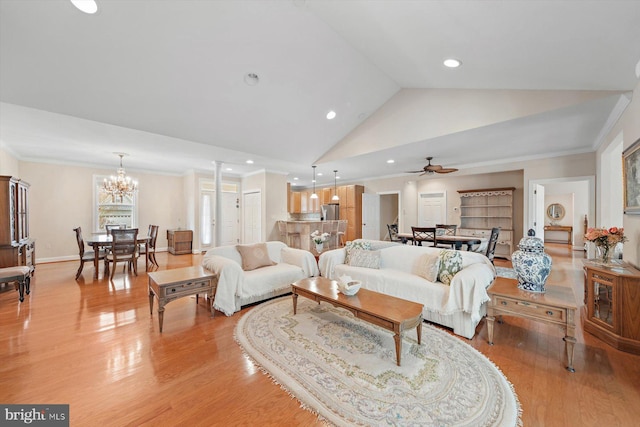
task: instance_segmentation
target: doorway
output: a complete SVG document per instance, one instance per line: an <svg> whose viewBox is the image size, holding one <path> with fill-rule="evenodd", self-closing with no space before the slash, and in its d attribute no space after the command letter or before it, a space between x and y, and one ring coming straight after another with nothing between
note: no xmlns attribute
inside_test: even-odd
<svg viewBox="0 0 640 427"><path fill-rule="evenodd" d="M261 233L261 192L257 190L255 191L250 191L243 194L243 243L246 244L258 243L262 240Z"/></svg>
<svg viewBox="0 0 640 427"><path fill-rule="evenodd" d="M586 176L584 177L561 178L538 180L531 180L529 184L528 209L528 217L526 223L522 225L524 230L535 228L535 224L545 224L546 218L546 207L543 202L542 209L536 208L540 203L535 200L537 186L544 186L544 196L559 194L573 194L573 218L567 218L567 224L573 227L572 235L573 247L574 250L584 250L584 225L585 215L591 227L595 222L595 176Z"/></svg>

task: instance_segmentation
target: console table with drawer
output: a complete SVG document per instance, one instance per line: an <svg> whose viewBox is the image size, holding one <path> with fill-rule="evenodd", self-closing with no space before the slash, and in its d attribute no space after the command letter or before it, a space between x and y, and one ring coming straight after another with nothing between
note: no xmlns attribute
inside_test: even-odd
<svg viewBox="0 0 640 427"><path fill-rule="evenodd" d="M546 285L546 293L535 293L522 290L517 287L517 280L500 277L497 277L493 284L487 289L490 299L487 309L487 316L488 338L489 344L493 345L495 315L502 315L514 316L560 326L565 332L565 348L568 362L567 371L574 372L573 364L574 346L576 342L575 333L576 326L575 319L577 307L573 291L570 287Z"/></svg>
<svg viewBox="0 0 640 427"><path fill-rule="evenodd" d="M181 268L148 273L149 281L149 301L151 314L153 314L153 300L155 295L158 299L158 306L159 328L161 333L163 329L163 322L164 308L166 304L179 298L192 295L196 295L196 303L198 303L198 294L207 294L210 304L210 309L211 317L214 317L214 300L217 283L214 279L216 274L200 266L193 266Z"/></svg>

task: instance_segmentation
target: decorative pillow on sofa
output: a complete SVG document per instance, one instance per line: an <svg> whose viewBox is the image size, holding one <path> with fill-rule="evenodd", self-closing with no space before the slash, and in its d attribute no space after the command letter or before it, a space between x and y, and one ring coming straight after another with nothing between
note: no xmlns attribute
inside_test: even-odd
<svg viewBox="0 0 640 427"><path fill-rule="evenodd" d="M266 243L256 243L258 244L246 245L236 245L236 248L240 254L242 259L242 268L244 271L248 271L267 266L275 265L276 263L270 259Z"/></svg>
<svg viewBox="0 0 640 427"><path fill-rule="evenodd" d="M349 261L351 252L355 249L367 250L371 250L371 245L369 242L357 241L348 241L345 246L346 254L344 263L348 265L350 265Z"/></svg>
<svg viewBox="0 0 640 427"><path fill-rule="evenodd" d="M380 267L380 251L378 250L375 251L371 250L356 249L352 249L349 256L349 261L348 265L352 266L368 268L379 269Z"/></svg>
<svg viewBox="0 0 640 427"><path fill-rule="evenodd" d="M462 264L463 262L461 252L454 250L442 250L439 255L440 263L438 278L439 281L446 285L450 285L451 282L456 273L462 270Z"/></svg>
<svg viewBox="0 0 640 427"><path fill-rule="evenodd" d="M440 269L441 260L439 254L425 254L420 258L418 268L416 274L421 277L431 282L437 282Z"/></svg>

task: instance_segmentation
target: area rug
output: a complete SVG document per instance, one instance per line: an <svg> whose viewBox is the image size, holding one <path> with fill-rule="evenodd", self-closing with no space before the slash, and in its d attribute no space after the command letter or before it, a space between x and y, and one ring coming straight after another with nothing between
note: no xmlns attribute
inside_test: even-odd
<svg viewBox="0 0 640 427"><path fill-rule="evenodd" d="M301 402L302 407L311 410L325 421L334 425L491 426L520 426L520 406L512 386L493 363L462 340L427 324L423 324L421 345L417 344L415 329L405 332L402 348L402 366L397 367L393 333L355 318L350 312L325 303L319 304L305 298L298 298L297 314L293 315L291 297L284 297L258 305L242 317L236 326L235 337L245 354L284 389Z"/></svg>
<svg viewBox="0 0 640 427"><path fill-rule="evenodd" d="M517 278L515 271L511 268L501 267L495 267L497 275L497 276L514 279Z"/></svg>

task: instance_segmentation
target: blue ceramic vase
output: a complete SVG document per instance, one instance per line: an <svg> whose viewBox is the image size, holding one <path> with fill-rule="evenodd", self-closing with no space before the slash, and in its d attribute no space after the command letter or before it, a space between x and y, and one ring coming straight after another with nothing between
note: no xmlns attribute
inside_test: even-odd
<svg viewBox="0 0 640 427"><path fill-rule="evenodd" d="M550 273L552 262L551 257L544 252L544 246L542 240L534 236L536 232L532 229L528 231L528 236L521 239L518 245L519 250L512 253L512 262L518 281L518 288L527 291L541 293L545 293L545 283Z"/></svg>

